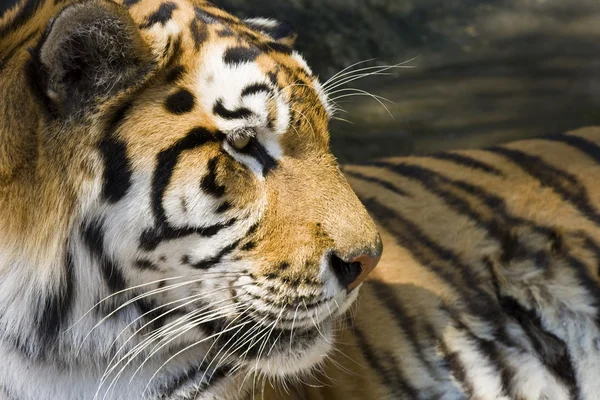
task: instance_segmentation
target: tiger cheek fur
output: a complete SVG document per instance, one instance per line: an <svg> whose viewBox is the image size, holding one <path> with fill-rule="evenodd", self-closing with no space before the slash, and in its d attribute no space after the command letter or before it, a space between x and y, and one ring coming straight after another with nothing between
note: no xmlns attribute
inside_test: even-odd
<svg viewBox="0 0 600 400"><path fill-rule="evenodd" d="M381 254L381 241L373 222L343 177L330 151L328 133L329 105L319 83L300 55L291 48L295 34L282 24L267 19L240 20L204 2L127 0L120 4L102 0L56 2L28 0L0 20L0 88L3 104L0 126L0 203L5 211L1 216L0 306L0 391L20 400L111 398L237 398L249 385L246 374L292 377L315 368L327 355L336 322L357 296L356 288L369 270L355 258L369 259L371 269ZM37 376L34 390L23 376Z"/></svg>

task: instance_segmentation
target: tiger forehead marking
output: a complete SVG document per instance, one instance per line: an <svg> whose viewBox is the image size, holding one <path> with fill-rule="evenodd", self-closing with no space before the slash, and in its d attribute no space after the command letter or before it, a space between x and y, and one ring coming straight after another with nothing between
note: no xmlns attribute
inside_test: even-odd
<svg viewBox="0 0 600 400"><path fill-rule="evenodd" d="M248 373L280 378L296 377L315 368L331 350L330 343L341 316L357 297L357 287L376 264L382 251L377 228L344 178L329 148L329 106L317 78L292 46L296 35L285 24L262 18L240 20L204 2L137 0L65 0L27 0L0 20L0 132L0 211L0 252L0 357L10 368L0 364L0 388L20 400L80 400L98 395L113 399L240 398L251 385ZM35 391L23 377L37 375Z"/></svg>

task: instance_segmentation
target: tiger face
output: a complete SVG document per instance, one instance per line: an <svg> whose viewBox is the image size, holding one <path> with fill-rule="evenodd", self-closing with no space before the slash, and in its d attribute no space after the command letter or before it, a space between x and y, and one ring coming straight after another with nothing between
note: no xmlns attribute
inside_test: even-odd
<svg viewBox="0 0 600 400"><path fill-rule="evenodd" d="M40 136L36 166L27 171L40 186L35 190L58 198L53 203L55 220L48 214L32 225L20 224L14 235L32 233L31 226L44 225L34 236L54 231L52 254L66 272L49 274L54 290L43 290L60 304L56 333L76 324L66 335L52 337L59 345L58 353L67 353L69 340L93 353L101 346L85 342L87 331L106 349L112 339L126 351L142 343L141 331L153 338L139 354L169 356L185 348L186 357L213 361L241 369L249 366L267 374L287 376L312 367L328 353L334 322L356 298L357 288L377 262L383 249L375 226L342 175L329 147L329 105L318 81L300 55L291 48L294 35L281 23L260 19L241 21L204 2L127 0L123 6L102 0L90 0L60 7L43 36L26 41L34 50L24 56L27 85L35 101ZM46 201L37 206L21 196L26 221L32 221L45 212ZM64 298L66 284L77 294ZM118 327L130 332L120 340Z"/></svg>

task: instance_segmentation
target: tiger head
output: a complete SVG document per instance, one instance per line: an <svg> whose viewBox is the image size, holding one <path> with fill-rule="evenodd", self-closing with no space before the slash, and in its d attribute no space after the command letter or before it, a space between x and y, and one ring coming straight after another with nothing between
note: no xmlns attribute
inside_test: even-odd
<svg viewBox="0 0 600 400"><path fill-rule="evenodd" d="M27 356L73 360L73 348L83 348L76 357L102 358L98 354L125 352L149 337L154 339L141 353L167 357L191 346L182 356L185 360L212 358L241 369L251 366L268 374L289 375L313 367L328 353L335 321L357 297L357 287L378 261L383 248L374 224L344 178L330 150L328 126L331 111L324 91L305 61L292 47L295 35L285 24L265 19L240 20L204 2L125 0L123 5L104 0L87 0L66 5L50 1L11 12L0 22L0 86L2 109L0 158L1 258L0 341L18 343Z"/></svg>

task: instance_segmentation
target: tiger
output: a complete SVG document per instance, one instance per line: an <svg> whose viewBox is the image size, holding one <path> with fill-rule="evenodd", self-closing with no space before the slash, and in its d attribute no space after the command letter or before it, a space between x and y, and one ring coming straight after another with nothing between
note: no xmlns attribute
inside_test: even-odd
<svg viewBox="0 0 600 400"><path fill-rule="evenodd" d="M329 124L333 107L319 80L294 47L296 33L288 24L265 18L239 19L202 0L23 0L0 18L0 399L5 400L129 400L240 399L255 395L260 382L296 378L320 365L331 351L335 332L359 292L359 287L381 258L383 244L375 224L348 183L329 147Z"/></svg>
<svg viewBox="0 0 600 400"><path fill-rule="evenodd" d="M183 399L426 399L576 400L598 399L600 365L598 328L600 244L597 178L600 173L600 127L483 149L386 159L339 167L329 148L328 124L334 109L317 77L293 47L296 34L287 24L264 18L240 20L203 1L25 0L0 20L1 164L0 396L1 400Z"/></svg>
<svg viewBox="0 0 600 400"><path fill-rule="evenodd" d="M591 400L600 398L600 224L600 127L585 127L573 131L479 149L449 151L428 155L388 158L342 167L343 172L377 224L385 250L378 266L363 284L356 307L348 314L348 328L337 333L330 358L305 385L266 387L267 399L352 400L365 399L468 400Z"/></svg>

